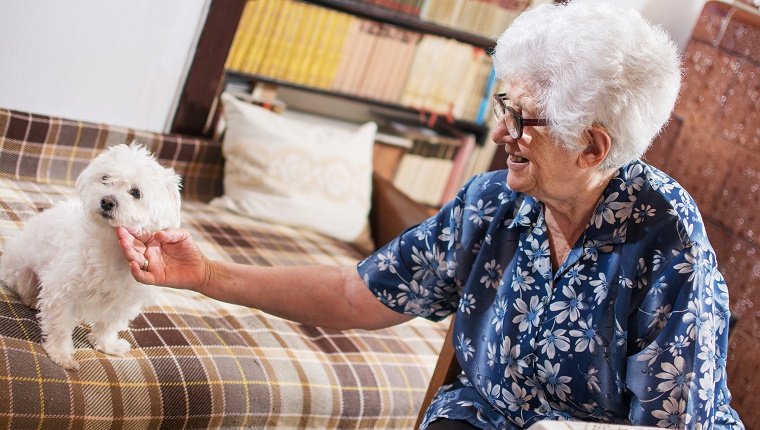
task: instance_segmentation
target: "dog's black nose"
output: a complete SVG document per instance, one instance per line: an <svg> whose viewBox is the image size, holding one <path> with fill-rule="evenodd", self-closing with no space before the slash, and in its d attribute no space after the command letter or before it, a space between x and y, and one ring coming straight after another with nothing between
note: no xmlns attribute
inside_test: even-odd
<svg viewBox="0 0 760 430"><path fill-rule="evenodd" d="M113 196L106 196L101 199L100 204L101 209L105 211L110 211L115 207L118 205L116 198Z"/></svg>

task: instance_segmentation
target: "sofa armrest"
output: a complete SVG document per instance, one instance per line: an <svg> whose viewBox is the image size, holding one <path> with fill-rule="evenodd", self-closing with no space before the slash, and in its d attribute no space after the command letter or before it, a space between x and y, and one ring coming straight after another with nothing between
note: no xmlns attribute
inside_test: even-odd
<svg viewBox="0 0 760 430"><path fill-rule="evenodd" d="M431 216L430 209L420 203L415 201L398 189L389 181L381 177L377 173L373 173L372 196L372 204L370 212L370 224L372 237L378 249L393 239L406 229L419 223Z"/></svg>

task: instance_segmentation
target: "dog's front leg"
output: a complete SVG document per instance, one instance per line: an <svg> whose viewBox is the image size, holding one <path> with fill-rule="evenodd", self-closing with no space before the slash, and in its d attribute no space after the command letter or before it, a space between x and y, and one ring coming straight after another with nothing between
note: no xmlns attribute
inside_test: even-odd
<svg viewBox="0 0 760 430"><path fill-rule="evenodd" d="M118 338L119 331L124 330L128 328L128 324L118 321L96 321L92 326L92 330L87 338L96 349L104 353L112 355L123 355L127 353L131 350L131 345L127 340Z"/></svg>
<svg viewBox="0 0 760 430"><path fill-rule="evenodd" d="M71 306L59 303L53 303L43 300L40 304L40 311L38 315L43 338L43 347L53 361L60 366L66 369L73 370L79 370L79 364L74 357L74 347L72 337L73 331L77 324Z"/></svg>

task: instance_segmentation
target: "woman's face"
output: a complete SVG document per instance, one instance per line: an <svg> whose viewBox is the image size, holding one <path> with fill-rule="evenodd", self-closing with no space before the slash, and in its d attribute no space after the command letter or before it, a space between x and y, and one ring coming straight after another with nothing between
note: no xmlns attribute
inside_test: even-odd
<svg viewBox="0 0 760 430"><path fill-rule="evenodd" d="M492 132L492 140L499 145L503 145L507 155L507 165L508 169L507 182L510 189L528 194L542 201L571 198L580 172L578 158L581 151L568 151L552 140L546 127L524 127L522 137L516 141L510 136L503 121L499 121ZM538 113L529 88L518 83L510 83L506 91L513 108L525 118L537 118Z"/></svg>

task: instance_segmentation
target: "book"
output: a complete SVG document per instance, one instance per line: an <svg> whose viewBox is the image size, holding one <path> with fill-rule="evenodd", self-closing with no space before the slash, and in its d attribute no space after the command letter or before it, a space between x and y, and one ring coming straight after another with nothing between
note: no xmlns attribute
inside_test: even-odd
<svg viewBox="0 0 760 430"><path fill-rule="evenodd" d="M474 151L476 146L476 137L470 133L462 137L462 143L454 158L448 178L442 192L439 205L442 206L450 200L455 197L457 193L461 188L468 177L466 177L466 169Z"/></svg>
<svg viewBox="0 0 760 430"><path fill-rule="evenodd" d="M387 88L387 100L400 103L404 87L409 78L412 66L417 50L417 46L421 38L421 34L402 30L400 39L401 45L397 67L394 71L394 76Z"/></svg>
<svg viewBox="0 0 760 430"><path fill-rule="evenodd" d="M304 62L307 61L307 47L314 33L313 24L314 13L313 12L314 6L307 3L296 3L299 10L299 22L295 29L291 39L292 46L288 48L286 65L281 77L284 80L297 83L302 83L300 73L304 66Z"/></svg>
<svg viewBox="0 0 760 430"><path fill-rule="evenodd" d="M355 51L359 49L357 41L361 25L361 20L351 15L341 51L335 76L331 85L332 90L344 91L344 86L348 79L348 75L351 69L351 63L356 61Z"/></svg>
<svg viewBox="0 0 760 430"><path fill-rule="evenodd" d="M466 68L461 85L454 101L452 112L453 116L459 118L467 118L468 108L471 103L473 92L481 92L481 88L478 88L478 75L482 65L481 58L485 55L485 51L479 48L472 47L472 59L466 63L464 67Z"/></svg>
<svg viewBox="0 0 760 430"><path fill-rule="evenodd" d="M317 60L317 46L320 40L326 19L330 11L322 7L306 4L308 15L306 21L308 28L308 37L301 41L303 45L303 58L301 58L300 63L295 72L294 82L305 84L309 82L312 65Z"/></svg>
<svg viewBox="0 0 760 430"><path fill-rule="evenodd" d="M430 82L429 76L435 76L435 72L431 74L431 65L437 44L438 37L426 34L422 36L420 41L417 45L412 64L401 98L401 103L416 109L423 109L425 98L427 93L426 88Z"/></svg>
<svg viewBox="0 0 760 430"><path fill-rule="evenodd" d="M263 75L272 77L277 63L282 52L285 35L289 20L290 12L293 2L287 0L279 2L279 6L276 17L272 17L273 21L270 35L263 41L265 45L262 51L261 59L257 63L257 68L256 73Z"/></svg>
<svg viewBox="0 0 760 430"><path fill-rule="evenodd" d="M363 20L360 30L357 35L357 48L354 54L356 59L351 63L351 67L348 72L347 79L344 83L343 92L356 93L361 84L367 69L367 65L371 57L374 53L374 50L377 39L374 35L375 29L382 24L374 22Z"/></svg>
<svg viewBox="0 0 760 430"><path fill-rule="evenodd" d="M329 43L329 39L332 35L334 31L334 23L339 12L323 8L324 12L324 16L320 23L319 28L314 30L318 33L311 48L313 52L312 60L308 67L308 72L304 82L306 84L315 87L319 87L320 75L320 71L324 62L326 61L326 50Z"/></svg>
<svg viewBox="0 0 760 430"><path fill-rule="evenodd" d="M288 75L292 76L294 72L293 69L298 57L295 54L302 41L298 40L299 35L299 31L303 29L303 17L305 9L305 4L300 2L293 2L288 12L288 15L282 18L287 22L282 37L282 42L276 56L271 74L274 78L286 80Z"/></svg>
<svg viewBox="0 0 760 430"><path fill-rule="evenodd" d="M273 30L278 19L281 8L281 2L265 1L260 1L262 9L260 20L253 30L252 39L248 49L244 56L244 60L241 66L242 71L248 73L258 73L260 69Z"/></svg>
<svg viewBox="0 0 760 430"><path fill-rule="evenodd" d="M494 85L496 81L495 72L493 68L491 68L485 90L482 94L482 98L475 121L476 123L481 124L485 121L485 117L490 114L491 108L491 101L493 89Z"/></svg>
<svg viewBox="0 0 760 430"><path fill-rule="evenodd" d="M255 15L260 15L261 9L261 3L253 2L248 1L246 4L242 13L230 50L225 67L231 69L241 71L241 67L247 50L253 38L253 32L255 28L252 24L255 20Z"/></svg>
<svg viewBox="0 0 760 430"><path fill-rule="evenodd" d="M331 88L333 82L339 66L341 53L342 48L345 42L351 20L351 16L341 13L336 13L335 18L335 22L332 29L331 34L327 42L324 60L318 74L318 81L317 86L321 88Z"/></svg>
<svg viewBox="0 0 760 430"><path fill-rule="evenodd" d="M438 207L445 192L455 165L455 160L463 141L456 137L445 135L430 129L422 127L411 126L394 121L391 124L394 130L412 141L412 145L400 160L392 183L403 192L415 200L430 206ZM462 153L459 163L464 164L469 154L469 150Z"/></svg>
<svg viewBox="0 0 760 430"><path fill-rule="evenodd" d="M388 45L387 26L383 24L379 24L369 28L369 32L370 36L373 40L373 50L367 61L362 78L359 80L355 89L355 93L363 97L372 98L377 98L377 89L381 80L385 78L389 54Z"/></svg>
<svg viewBox="0 0 760 430"><path fill-rule="evenodd" d="M387 42L388 46L387 62L385 66L386 72L382 79L377 92L377 98L383 100L391 102L395 101L394 95L394 91L406 77L408 70L404 70L405 51L407 47L404 37L406 31L396 27L388 26Z"/></svg>

